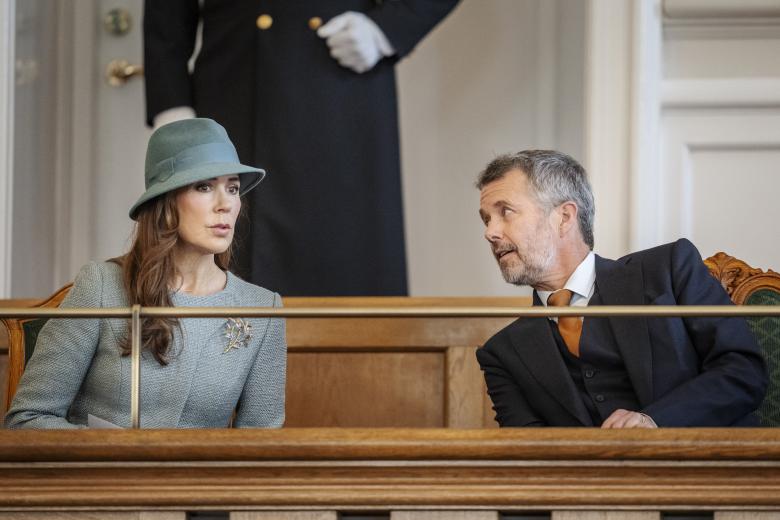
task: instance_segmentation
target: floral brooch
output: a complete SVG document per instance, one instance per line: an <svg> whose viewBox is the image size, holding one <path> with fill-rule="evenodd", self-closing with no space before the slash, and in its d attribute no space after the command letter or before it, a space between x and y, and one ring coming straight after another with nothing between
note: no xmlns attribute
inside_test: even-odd
<svg viewBox="0 0 780 520"><path fill-rule="evenodd" d="M227 343L222 353L227 353L234 349L248 346L249 343L252 337L252 327L249 322L241 318L228 318L223 327L224 331L223 336L227 339Z"/></svg>

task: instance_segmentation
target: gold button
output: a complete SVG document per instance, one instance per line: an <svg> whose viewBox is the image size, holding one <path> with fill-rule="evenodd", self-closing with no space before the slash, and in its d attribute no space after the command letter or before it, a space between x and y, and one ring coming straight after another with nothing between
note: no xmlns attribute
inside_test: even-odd
<svg viewBox="0 0 780 520"><path fill-rule="evenodd" d="M317 30L322 24L322 19L319 17L314 17L310 18L308 22L309 28L312 30Z"/></svg>
<svg viewBox="0 0 780 520"><path fill-rule="evenodd" d="M267 14L263 14L257 17L256 23L258 28L262 30L265 30L271 27L273 23L273 20L271 16Z"/></svg>

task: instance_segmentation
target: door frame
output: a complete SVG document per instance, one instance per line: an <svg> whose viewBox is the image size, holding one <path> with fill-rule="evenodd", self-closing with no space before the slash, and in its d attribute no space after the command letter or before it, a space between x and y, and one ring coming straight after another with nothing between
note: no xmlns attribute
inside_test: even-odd
<svg viewBox="0 0 780 520"><path fill-rule="evenodd" d="M16 0L0 0L0 47L7 51L0 53L0 110L0 298L10 298L11 282L11 262L13 223L13 155L14 133L14 94L15 72L15 20Z"/></svg>

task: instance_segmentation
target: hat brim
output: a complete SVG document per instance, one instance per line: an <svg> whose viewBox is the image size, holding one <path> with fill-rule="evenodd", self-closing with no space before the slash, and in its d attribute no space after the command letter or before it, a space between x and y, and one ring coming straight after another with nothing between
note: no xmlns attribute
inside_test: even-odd
<svg viewBox="0 0 780 520"><path fill-rule="evenodd" d="M161 195L197 182L227 175L241 175L240 195L242 196L260 183L264 178L266 174L265 170L260 169L236 163L206 163L178 172L165 181L157 183L147 189L130 209L129 213L130 219L137 220L138 212L143 204Z"/></svg>

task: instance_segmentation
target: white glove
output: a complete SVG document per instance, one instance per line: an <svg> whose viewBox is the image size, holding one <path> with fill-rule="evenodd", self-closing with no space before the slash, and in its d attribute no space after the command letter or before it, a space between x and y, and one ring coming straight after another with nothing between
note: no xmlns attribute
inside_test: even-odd
<svg viewBox="0 0 780 520"><path fill-rule="evenodd" d="M154 117L153 124L154 130L166 124L176 121L195 117L195 112L193 108L186 106L181 106L162 111Z"/></svg>
<svg viewBox="0 0 780 520"><path fill-rule="evenodd" d="M395 51L383 32L370 18L359 12L348 11L331 19L317 31L318 36L325 39L330 49L330 54L340 65L349 68L358 73L362 73L371 69L381 58L395 54Z"/></svg>

